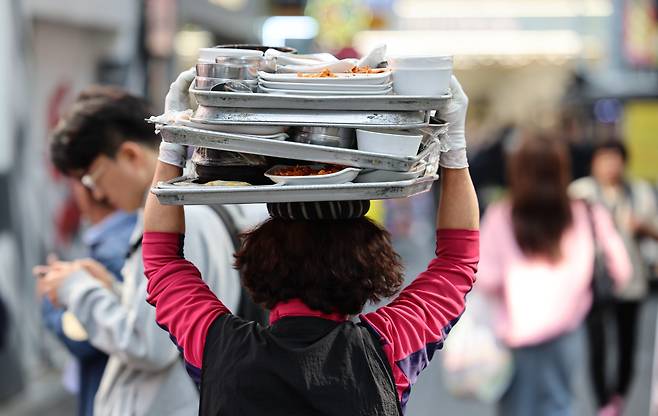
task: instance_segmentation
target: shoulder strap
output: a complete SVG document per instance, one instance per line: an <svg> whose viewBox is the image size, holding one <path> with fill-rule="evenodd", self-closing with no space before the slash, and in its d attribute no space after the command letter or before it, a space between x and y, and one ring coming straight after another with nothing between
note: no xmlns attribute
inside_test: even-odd
<svg viewBox="0 0 658 416"><path fill-rule="evenodd" d="M228 211L224 206L220 205L210 205L210 208L219 216L227 231L233 245L236 250L240 247L241 242L239 236L240 232L234 220Z"/></svg>
<svg viewBox="0 0 658 416"><path fill-rule="evenodd" d="M267 325L268 319L268 313L261 307L252 301L251 297L242 284L240 284L240 297L238 309L236 315L246 320L254 321L262 325ZM240 231L228 210L222 205L208 205L220 218L227 230L235 251L241 247Z"/></svg>
<svg viewBox="0 0 658 416"><path fill-rule="evenodd" d="M398 410L400 416L404 415L398 395L393 371L381 343L381 336L370 325L362 323L357 324L357 327L365 328L375 349L375 351L384 367L386 373L389 386L393 392Z"/></svg>
<svg viewBox="0 0 658 416"><path fill-rule="evenodd" d="M581 201L583 202L586 208L589 225L590 231L594 242L595 248L598 246L598 241L595 221L594 218L593 209L592 205L589 201L585 200Z"/></svg>
<svg viewBox="0 0 658 416"><path fill-rule="evenodd" d="M628 200L630 204L631 209L634 211L637 209L638 205L637 200L636 202L637 195L633 188L632 184L627 180L624 180L622 185L623 187L624 193Z"/></svg>

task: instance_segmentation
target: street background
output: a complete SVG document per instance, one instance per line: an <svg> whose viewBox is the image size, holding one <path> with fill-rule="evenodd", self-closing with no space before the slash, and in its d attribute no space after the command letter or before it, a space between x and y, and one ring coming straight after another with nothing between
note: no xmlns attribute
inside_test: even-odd
<svg viewBox="0 0 658 416"><path fill-rule="evenodd" d="M80 238L81 222L67 182L48 164L47 141L59 118L81 89L92 83L115 84L147 97L160 112L167 88L178 72L193 65L199 48L222 44L247 43L293 46L301 52L328 51L342 57L357 56L384 42L391 54L447 53L455 56L455 70L471 100L467 126L473 175L483 209L504 191L502 158L513 126L527 122L547 128L566 117L564 137L572 145L586 148L594 138L623 137L632 155L628 174L657 186L658 175L658 3L653 0L143 0L8 0L0 2L0 251L0 297L9 309L9 342L0 351L0 415L69 415L75 412L75 399L62 385L62 371L68 359L66 351L43 328L31 270L53 251L68 260L83 253ZM436 195L432 192L408 200L376 204L377 218L390 229L407 267L408 283L422 270L433 255L432 211ZM443 386L440 352L413 390L407 416L462 415L493 415L494 406L452 398ZM649 415L658 302L652 294L643 306L635 377L626 415ZM583 349L578 388L578 414L593 414L590 389L585 377L587 356ZM574 160L575 175L587 174L587 160Z"/></svg>

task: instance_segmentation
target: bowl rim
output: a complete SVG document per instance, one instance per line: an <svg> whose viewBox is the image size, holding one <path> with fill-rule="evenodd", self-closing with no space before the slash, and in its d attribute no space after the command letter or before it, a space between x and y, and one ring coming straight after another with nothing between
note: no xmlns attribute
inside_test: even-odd
<svg viewBox="0 0 658 416"><path fill-rule="evenodd" d="M395 76L396 71L398 73L401 71L434 71L447 70L451 70L454 68L450 66L423 67L414 67L408 66L410 67L395 67L392 71L393 75Z"/></svg>
<svg viewBox="0 0 658 416"><path fill-rule="evenodd" d="M383 131L376 129L357 129L357 139L358 137L358 132L373 133L377 135L393 138L394 137L400 137L418 139L422 140L424 134L420 133L415 133L400 131L397 133L390 133L387 131Z"/></svg>
<svg viewBox="0 0 658 416"><path fill-rule="evenodd" d="M387 61L395 61L412 60L416 59L420 60L434 59L444 61L450 61L450 62L454 61L454 55L448 55L420 54L412 54L406 55L400 54L402 55L392 55L387 57Z"/></svg>
<svg viewBox="0 0 658 416"><path fill-rule="evenodd" d="M241 56L246 56L255 57L259 56L262 57L264 56L264 52L254 49L241 49L237 48L215 47L209 47L205 48L199 48L199 56L202 52L206 52L210 53L213 52L217 52L221 53L221 51L234 51L227 55L216 55L215 58L219 56L230 57L237 57L236 53L245 53Z"/></svg>

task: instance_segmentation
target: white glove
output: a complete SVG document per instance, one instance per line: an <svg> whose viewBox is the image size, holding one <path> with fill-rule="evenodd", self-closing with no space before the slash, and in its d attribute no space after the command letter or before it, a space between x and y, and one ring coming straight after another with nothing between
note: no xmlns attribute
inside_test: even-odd
<svg viewBox="0 0 658 416"><path fill-rule="evenodd" d="M191 108L191 105L189 91L190 86L196 75L196 71L194 67L179 74L176 80L170 85L170 89L165 98L165 114L173 111L182 112Z"/></svg>
<svg viewBox="0 0 658 416"><path fill-rule="evenodd" d="M167 120L174 122L179 119L189 119L191 112L191 104L188 90L196 75L195 67L181 73L171 85L165 99L165 113L162 117ZM183 168L185 166L187 157L187 147L179 144L163 142L160 145L159 160L165 163Z"/></svg>
<svg viewBox="0 0 658 416"><path fill-rule="evenodd" d="M452 76L450 87L452 95L451 99L445 102L437 111L437 115L442 119L449 123L448 132L441 141L441 147L446 151L440 155L440 166L452 169L461 169L469 166L467 161L465 131L465 126L468 104L469 100L456 77Z"/></svg>

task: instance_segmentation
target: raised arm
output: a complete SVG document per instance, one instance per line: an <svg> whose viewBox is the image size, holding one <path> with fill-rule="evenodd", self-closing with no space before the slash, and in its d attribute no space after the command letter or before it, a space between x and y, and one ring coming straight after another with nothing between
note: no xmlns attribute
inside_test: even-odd
<svg viewBox="0 0 658 416"><path fill-rule="evenodd" d="M426 271L422 273L390 304L362 317L362 322L377 334L392 368L402 407L406 404L411 387L416 381L419 374L427 365L435 350L442 347L442 343L463 312L465 305L465 297L472 287L477 266L479 253L479 215L476 196L467 167L464 133L464 123L468 101L457 81L453 78L452 89L454 97L445 109L441 110L440 115L451 122L447 143L450 150L441 156L442 175L441 184L441 196L437 218L437 239L436 258L431 261Z"/></svg>
<svg viewBox="0 0 658 416"><path fill-rule="evenodd" d="M144 232L165 232L182 234L185 230L185 223L183 207L179 206L168 206L160 205L154 194L148 193L144 214ZM162 142L160 148L159 159L153 180L153 186L159 182L169 180L182 175L182 170L186 162L186 150L184 146ZM171 85L165 100L165 116L176 118L173 114L185 112L190 105L187 91L195 75L194 69L182 72Z"/></svg>
<svg viewBox="0 0 658 416"><path fill-rule="evenodd" d="M148 280L147 293L147 301L156 308L156 320L159 325L169 332L176 344L182 349L188 370L193 375L200 376L207 330L218 316L229 312L202 280L199 270L183 257L183 242L185 227L184 211L181 206L162 206L153 194L148 194L144 215L143 255L145 274ZM153 184L180 176L185 162L185 148L163 142L160 148L160 155L154 178ZM194 72L188 71L181 74L171 87L165 107L165 112L186 110L182 97L194 76Z"/></svg>

